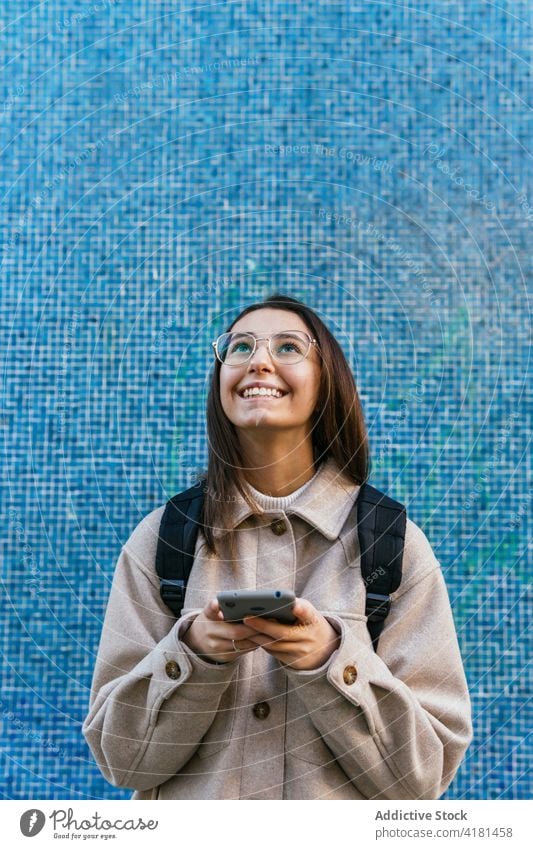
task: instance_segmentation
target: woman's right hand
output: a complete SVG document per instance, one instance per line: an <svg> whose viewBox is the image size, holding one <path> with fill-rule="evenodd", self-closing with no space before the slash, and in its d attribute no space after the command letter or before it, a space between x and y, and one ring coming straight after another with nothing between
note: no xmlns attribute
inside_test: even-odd
<svg viewBox="0 0 533 849"><path fill-rule="evenodd" d="M223 615L216 598L211 600L194 620L181 639L189 648L204 659L220 663L234 661L242 654L258 649L258 644L246 638L257 635L257 631L243 624L232 623L224 621ZM239 651L235 651L233 639Z"/></svg>

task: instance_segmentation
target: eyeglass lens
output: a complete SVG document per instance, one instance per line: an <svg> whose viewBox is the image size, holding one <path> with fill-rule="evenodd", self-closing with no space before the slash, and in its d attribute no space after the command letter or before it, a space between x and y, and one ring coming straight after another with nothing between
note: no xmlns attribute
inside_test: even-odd
<svg viewBox="0 0 533 849"><path fill-rule="evenodd" d="M298 362L306 356L311 342L305 335L297 332L279 333L272 335L270 342L271 351L274 359L280 362L290 364ZM219 339L217 348L221 361L228 365L235 365L242 364L249 359L254 348L255 339L251 334L241 333L230 333L222 335Z"/></svg>

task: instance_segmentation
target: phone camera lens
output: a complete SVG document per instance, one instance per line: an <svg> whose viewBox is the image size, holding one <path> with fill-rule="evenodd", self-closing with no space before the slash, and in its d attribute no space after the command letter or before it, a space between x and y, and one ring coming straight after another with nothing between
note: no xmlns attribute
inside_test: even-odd
<svg viewBox="0 0 533 849"><path fill-rule="evenodd" d="M281 597L281 593L280 591L276 591L275 594L276 598L280 598Z"/></svg>

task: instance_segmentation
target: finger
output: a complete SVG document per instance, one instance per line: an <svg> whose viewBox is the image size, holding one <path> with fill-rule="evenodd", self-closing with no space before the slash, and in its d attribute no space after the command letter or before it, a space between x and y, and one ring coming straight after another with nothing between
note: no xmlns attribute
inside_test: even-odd
<svg viewBox="0 0 533 849"><path fill-rule="evenodd" d="M219 636L228 639L243 639L256 633L255 630L241 623L229 622L222 620L217 622L217 631Z"/></svg>
<svg viewBox="0 0 533 849"><path fill-rule="evenodd" d="M224 624L223 628L220 635L227 639L233 639L237 640L246 639L254 636L257 632L253 629L243 624Z"/></svg>
<svg viewBox="0 0 533 849"><path fill-rule="evenodd" d="M277 641L271 637L265 634L257 633L255 635L248 638L248 642L252 643L257 646L264 647L277 645Z"/></svg>
<svg viewBox="0 0 533 849"><path fill-rule="evenodd" d="M260 633L262 633L272 637L275 639L286 639L288 635L288 630L291 626L284 625L278 622L274 619L270 619L263 617L245 617L244 624Z"/></svg>
<svg viewBox="0 0 533 849"><path fill-rule="evenodd" d="M294 645L289 645L284 643L280 643L271 640L262 647L267 653L276 657L281 656L287 655L292 656L294 653Z"/></svg>
<svg viewBox="0 0 533 849"><path fill-rule="evenodd" d="M212 621L218 621L224 617L220 609L218 602L216 598L210 600L204 609L204 614L206 618Z"/></svg>
<svg viewBox="0 0 533 849"><path fill-rule="evenodd" d="M307 623L314 621L319 612L316 609L310 602L305 599L297 598L292 609L293 614L301 621Z"/></svg>
<svg viewBox="0 0 533 849"><path fill-rule="evenodd" d="M236 639L229 642L228 649L226 649L230 652L248 652L257 649L258 645L250 640L238 640Z"/></svg>

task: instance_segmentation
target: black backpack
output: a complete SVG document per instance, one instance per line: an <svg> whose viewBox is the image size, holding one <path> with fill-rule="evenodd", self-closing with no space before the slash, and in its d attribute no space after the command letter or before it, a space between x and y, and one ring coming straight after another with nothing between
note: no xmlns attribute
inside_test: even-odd
<svg viewBox="0 0 533 849"><path fill-rule="evenodd" d="M375 651L387 615L390 609L390 594L399 587L402 576L402 561L406 523L406 511L403 505L387 496L367 483L362 483L355 503L361 558L361 570L366 589L366 607L367 625ZM177 618L181 616L188 579L193 565L196 540L201 521L204 493L203 483L199 482L186 490L175 495L167 503L161 520L156 555L156 570L160 580L160 592L163 600Z"/></svg>

